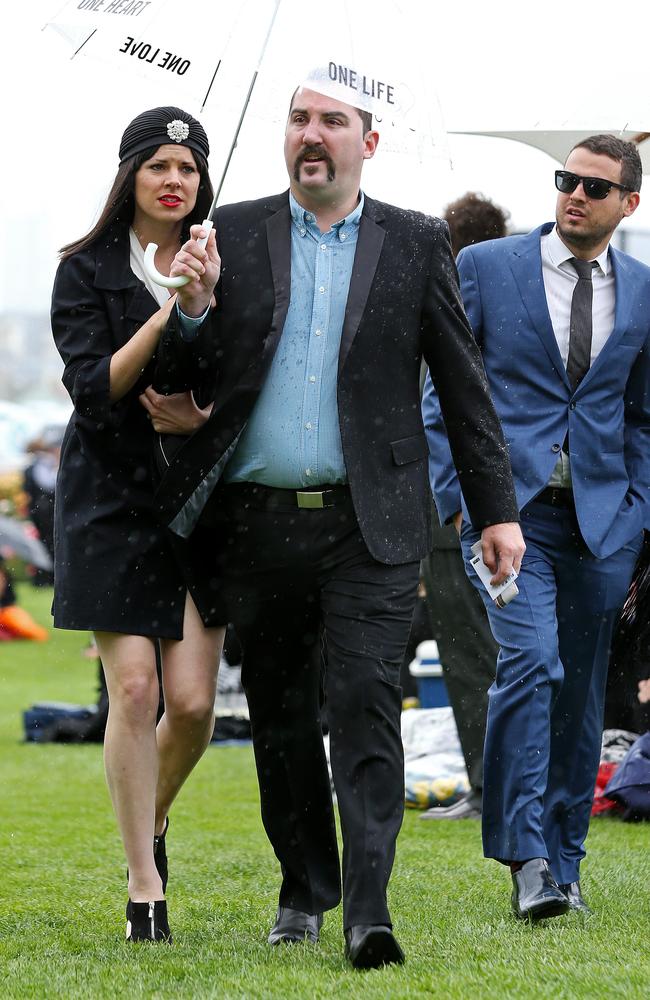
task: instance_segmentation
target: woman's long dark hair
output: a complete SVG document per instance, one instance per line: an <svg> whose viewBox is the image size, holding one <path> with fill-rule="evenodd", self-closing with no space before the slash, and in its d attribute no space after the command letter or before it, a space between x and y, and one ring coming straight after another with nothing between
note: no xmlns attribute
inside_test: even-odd
<svg viewBox="0 0 650 1000"><path fill-rule="evenodd" d="M59 254L61 259L65 259L95 243L109 228L116 221L131 223L135 212L135 175L143 163L154 156L159 146L149 148L137 154L120 164L112 186L98 220L92 229L84 236L60 249ZM205 158L195 150L191 150L200 176L200 180L195 207L182 221L182 240L188 239L190 226L202 222L206 217L213 199L213 191Z"/></svg>

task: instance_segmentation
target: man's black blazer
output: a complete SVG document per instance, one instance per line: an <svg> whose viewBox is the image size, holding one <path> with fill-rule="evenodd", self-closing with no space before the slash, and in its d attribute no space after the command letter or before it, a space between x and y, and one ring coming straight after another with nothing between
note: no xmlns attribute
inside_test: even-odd
<svg viewBox="0 0 650 1000"><path fill-rule="evenodd" d="M395 564L420 559L430 550L431 497L427 469L427 449L420 409L419 364L424 356L438 390L451 448L474 527L518 519L506 446L489 394L481 358L463 309L445 222L365 198L342 333L338 373L338 408L343 451L355 513L369 552L380 562ZM216 210L215 229L223 267L216 293L218 303L192 343L181 340L175 310L160 343L156 388L167 393L193 387L215 402L210 420L171 455L162 441L163 473L157 494L160 518L176 534L188 538L216 484L258 397L283 329L290 298L291 224L288 193L229 206Z"/></svg>

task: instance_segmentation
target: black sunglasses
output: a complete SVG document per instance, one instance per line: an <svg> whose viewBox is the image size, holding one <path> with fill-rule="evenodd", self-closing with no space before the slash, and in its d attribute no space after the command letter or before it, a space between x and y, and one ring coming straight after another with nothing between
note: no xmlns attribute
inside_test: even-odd
<svg viewBox="0 0 650 1000"><path fill-rule="evenodd" d="M602 200L607 197L612 188L629 192L633 189L602 178L581 176L565 170L555 170L555 185L558 191L565 194L572 194L581 182L586 196L591 199Z"/></svg>

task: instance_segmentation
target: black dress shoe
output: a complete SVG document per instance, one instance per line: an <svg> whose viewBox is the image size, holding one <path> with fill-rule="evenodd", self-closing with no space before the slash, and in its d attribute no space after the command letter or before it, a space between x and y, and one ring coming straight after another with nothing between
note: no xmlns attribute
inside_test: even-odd
<svg viewBox="0 0 650 1000"><path fill-rule="evenodd" d="M390 964L402 964L406 958L390 927L383 925L354 925L345 931L345 938L346 944L345 953L354 968L361 970L375 968Z"/></svg>
<svg viewBox="0 0 650 1000"><path fill-rule="evenodd" d="M153 842L153 852L155 865L162 881L162 890L164 895L166 890L168 879L168 865L165 840L169 825L169 817L166 817L165 827L162 834L158 836L154 835Z"/></svg>
<svg viewBox="0 0 650 1000"><path fill-rule="evenodd" d="M419 818L423 820L439 820L446 819L450 820L471 819L480 819L482 814L481 801L475 797L471 792L468 795L464 796L454 804L446 807L436 806L429 809L422 813Z"/></svg>
<svg viewBox="0 0 650 1000"><path fill-rule="evenodd" d="M570 910L578 911L588 915L592 914L592 911L582 897L579 880L568 884L560 884L559 887L567 898Z"/></svg>
<svg viewBox="0 0 650 1000"><path fill-rule="evenodd" d="M536 920L564 914L569 910L569 901L552 876L546 859L534 858L524 863L519 871L512 873L513 888L512 897L512 907L516 918L524 920Z"/></svg>
<svg viewBox="0 0 650 1000"><path fill-rule="evenodd" d="M276 920L268 936L268 943L272 945L301 943L307 941L314 944L318 942L320 929L323 922L323 914L317 914L312 915L304 912L286 907L279 907L277 913Z"/></svg>
<svg viewBox="0 0 650 1000"><path fill-rule="evenodd" d="M172 943L172 938L168 922L166 900L159 900L147 902L133 902L129 899L126 910L126 940L132 942L148 941Z"/></svg>

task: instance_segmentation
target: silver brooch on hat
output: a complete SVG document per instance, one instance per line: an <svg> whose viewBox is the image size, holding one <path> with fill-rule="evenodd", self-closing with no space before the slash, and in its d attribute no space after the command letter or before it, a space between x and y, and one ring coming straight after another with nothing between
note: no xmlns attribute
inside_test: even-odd
<svg viewBox="0 0 650 1000"><path fill-rule="evenodd" d="M170 139L179 143L186 139L189 135L189 125L182 120L176 119L167 124L167 133Z"/></svg>

